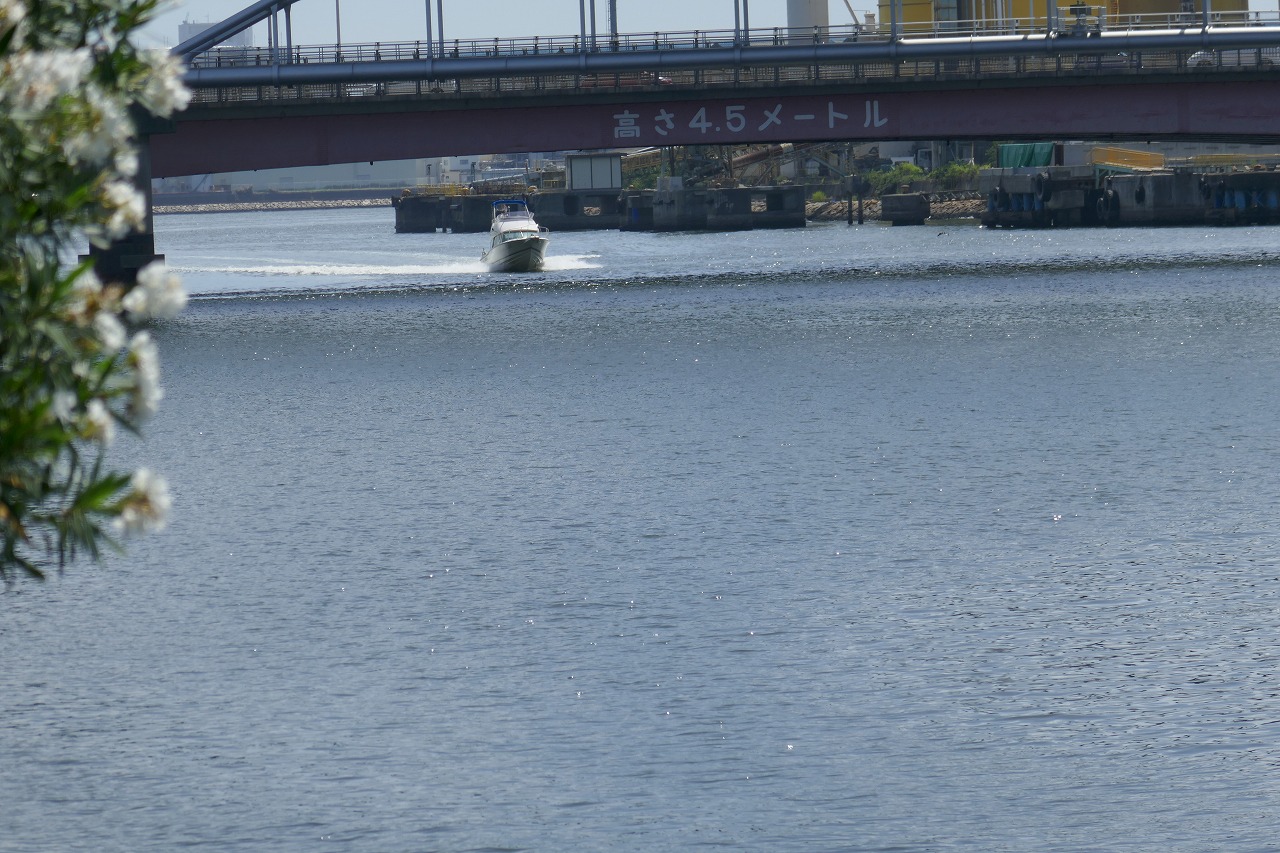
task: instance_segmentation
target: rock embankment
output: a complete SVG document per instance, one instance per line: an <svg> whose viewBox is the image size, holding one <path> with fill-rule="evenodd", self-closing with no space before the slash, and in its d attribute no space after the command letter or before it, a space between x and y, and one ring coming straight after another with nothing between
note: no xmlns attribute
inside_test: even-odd
<svg viewBox="0 0 1280 853"><path fill-rule="evenodd" d="M153 209L155 214L242 212L280 210L322 209L366 207L389 207L392 203L389 198L309 200L289 201L255 201L197 204L155 204Z"/></svg>
<svg viewBox="0 0 1280 853"><path fill-rule="evenodd" d="M935 220L979 218L986 207L986 199L978 194L968 193L939 193L929 195L930 207L930 219ZM806 217L812 221L846 221L848 217L848 202L843 200L809 202L806 206ZM874 221L879 219L881 212L880 199L866 198L862 204L864 221ZM857 216L857 202L854 201L854 216Z"/></svg>

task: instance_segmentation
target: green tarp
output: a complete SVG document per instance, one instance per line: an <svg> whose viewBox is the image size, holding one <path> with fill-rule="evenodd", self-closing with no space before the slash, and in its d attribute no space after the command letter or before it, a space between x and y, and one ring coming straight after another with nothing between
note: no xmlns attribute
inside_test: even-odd
<svg viewBox="0 0 1280 853"><path fill-rule="evenodd" d="M1005 144L999 147L999 167L1003 168L1048 166L1053 164L1054 143L1043 143Z"/></svg>

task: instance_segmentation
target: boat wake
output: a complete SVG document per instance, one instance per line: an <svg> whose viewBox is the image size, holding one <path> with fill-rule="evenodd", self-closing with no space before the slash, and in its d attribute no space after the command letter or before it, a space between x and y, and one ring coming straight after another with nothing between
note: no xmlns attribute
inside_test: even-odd
<svg viewBox="0 0 1280 853"><path fill-rule="evenodd" d="M589 255L554 255L546 257L543 272L575 270L598 269L603 267L598 254Z"/></svg>
<svg viewBox="0 0 1280 853"><path fill-rule="evenodd" d="M455 259L433 263L411 264L317 264L295 263L248 265L190 266L174 265L171 269L182 274L195 275L222 274L261 278L320 277L346 277L369 278L409 277L488 273L487 267L479 259L469 260ZM544 272L593 269L600 268L599 255L554 255L546 258Z"/></svg>
<svg viewBox="0 0 1280 853"><path fill-rule="evenodd" d="M193 298L283 297L307 295L405 292L426 289L454 290L507 284L550 285L570 284L557 275L603 268L599 254L547 256L542 272L517 274L491 273L480 259L444 259L422 263L396 264L284 263L197 265L175 265L171 268L183 276L189 292Z"/></svg>
<svg viewBox="0 0 1280 853"><path fill-rule="evenodd" d="M171 268L182 274L220 274L259 277L350 277L373 278L451 274L483 273L485 266L477 260L473 261L457 260L423 264L315 264L297 263L252 265L188 266L176 265Z"/></svg>

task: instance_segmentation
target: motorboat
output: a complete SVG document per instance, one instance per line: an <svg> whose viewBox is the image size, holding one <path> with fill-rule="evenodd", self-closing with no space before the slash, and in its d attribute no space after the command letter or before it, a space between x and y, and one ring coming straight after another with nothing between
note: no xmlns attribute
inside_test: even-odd
<svg viewBox="0 0 1280 853"><path fill-rule="evenodd" d="M530 272L543 270L549 231L536 223L526 201L517 199L507 199L493 202L492 220L490 232L491 245L482 255L482 261L492 272Z"/></svg>

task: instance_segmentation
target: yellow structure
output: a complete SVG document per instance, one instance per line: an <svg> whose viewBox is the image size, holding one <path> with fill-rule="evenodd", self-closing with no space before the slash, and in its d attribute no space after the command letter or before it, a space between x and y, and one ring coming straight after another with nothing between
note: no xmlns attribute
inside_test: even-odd
<svg viewBox="0 0 1280 853"><path fill-rule="evenodd" d="M1132 171L1143 170L1156 170L1163 169L1166 165L1166 158L1162 153L1149 151L1138 151L1109 146L1098 146L1092 148L1088 156L1089 164L1097 166L1110 166Z"/></svg>
<svg viewBox="0 0 1280 853"><path fill-rule="evenodd" d="M1046 25L1049 5L1056 3L1059 25L1066 25L1083 17L1090 25L1110 29L1140 25L1146 28L1160 26L1162 16L1170 25L1201 18L1203 0L1093 0L1089 2L1065 2L1061 0L901 0L897 4L879 0L879 20L881 27L888 27L896 17L902 33L954 30L960 33L1003 33L1043 29ZM1248 14L1248 0L1209 0L1211 15L1215 21L1244 20Z"/></svg>

